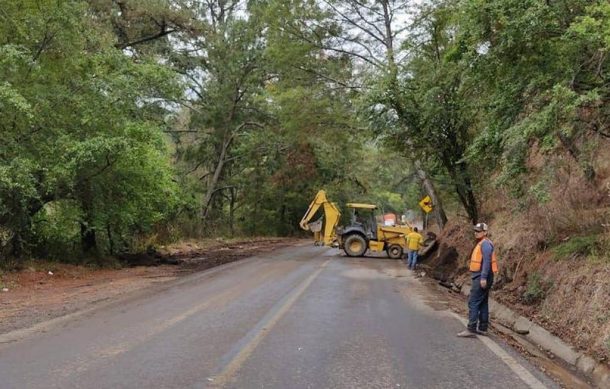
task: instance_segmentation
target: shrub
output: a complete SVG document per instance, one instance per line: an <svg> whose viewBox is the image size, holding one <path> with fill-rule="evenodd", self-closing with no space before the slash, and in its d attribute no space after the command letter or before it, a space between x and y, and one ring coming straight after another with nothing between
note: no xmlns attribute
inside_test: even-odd
<svg viewBox="0 0 610 389"><path fill-rule="evenodd" d="M553 248L553 252L555 255L556 259L561 259L581 257L587 257L594 253L599 247L598 235L573 237Z"/></svg>
<svg viewBox="0 0 610 389"><path fill-rule="evenodd" d="M547 290L552 286L552 281L543 279L541 275L537 272L532 272L528 277L527 288L522 297L524 302L527 304L534 304L539 302L544 299Z"/></svg>

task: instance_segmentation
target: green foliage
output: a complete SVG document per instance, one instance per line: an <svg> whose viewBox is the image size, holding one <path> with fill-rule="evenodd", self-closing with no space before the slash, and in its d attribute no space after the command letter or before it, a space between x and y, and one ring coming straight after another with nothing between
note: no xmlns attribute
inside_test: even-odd
<svg viewBox="0 0 610 389"><path fill-rule="evenodd" d="M547 292L552 286L552 281L545 279L537 272L533 272L528 275L527 287L523 295L523 301L527 304L535 304L543 300Z"/></svg>
<svg viewBox="0 0 610 389"><path fill-rule="evenodd" d="M486 129L482 130L470 149L469 159L501 164L503 181L510 184L526 171L525 162L529 142L539 139L544 151L553 152L567 147L574 158L579 158L576 143L583 133L580 117L583 107L595 107L600 98L609 92L596 73L608 66L604 56L599 56L600 50L606 50L608 4L601 1L589 6L590 2L580 1L546 2L532 1L494 1L490 2L470 2L464 6L464 16L461 22L462 35L476 53L472 76L483 88L481 103L485 108ZM488 145L494 152L492 161L485 153ZM476 52L478 45L486 45L486 50Z"/></svg>
<svg viewBox="0 0 610 389"><path fill-rule="evenodd" d="M110 27L93 21L87 2L9 1L0 16L0 63L0 127L4 140L0 150L0 225L11 233L3 254L22 255L31 250L40 255L61 256L62 252L76 255L83 250L101 254L128 249L129 234L148 230L172 214L181 203L179 189L172 179L173 174L166 142L161 132L165 110L162 101L175 96L180 90L175 74L152 58L140 57L137 61L125 55L114 46Z"/></svg>
<svg viewBox="0 0 610 389"><path fill-rule="evenodd" d="M542 180L529 188L530 194L536 199L538 203L543 204L547 203L551 200L550 194L548 190L548 182Z"/></svg>
<svg viewBox="0 0 610 389"><path fill-rule="evenodd" d="M600 262L604 263L609 261L610 257L608 255L608 241L603 234L595 234L591 235L570 237L570 239L554 247L552 250L557 260L578 259L583 258L593 262Z"/></svg>
<svg viewBox="0 0 610 389"><path fill-rule="evenodd" d="M65 261L75 260L81 253L80 247L78 243L80 239L80 222L83 218L83 213L76 202L63 200L47 204L44 209L37 213L33 218L34 232L34 241L38 243L37 253L44 257Z"/></svg>
<svg viewBox="0 0 610 389"><path fill-rule="evenodd" d="M177 137L180 162L189 174L203 177L201 184L190 181L196 193L194 198L202 203L204 224L201 232L205 234L293 234L299 231L298 222L318 189L325 188L338 201L353 200L355 194L374 191L370 161L362 162L365 157L363 146L370 136L359 131L351 99L354 93L347 86L352 76L352 64L345 56L328 54L320 46L327 36L331 24L315 2L270 1L249 4L247 20L232 12L206 14L206 20L216 20L192 43L202 51L176 57L175 67L187 73L194 94L184 127L190 133ZM187 42L195 37L184 36ZM229 7L232 2L217 7Z"/></svg>
<svg viewBox="0 0 610 389"><path fill-rule="evenodd" d="M421 14L409 30L409 36L402 42L396 40L391 47L386 45L384 63L371 79L366 79L367 84L372 84L367 94L361 99L362 116L381 137L385 143L413 161L417 161L433 175L443 176L449 183L449 191L462 204L470 219L476 220L478 211L475 197L476 187L470 162L465 156L473 136L471 129L478 118L475 101L480 89L465 76L472 65L462 41L456 39L454 22L451 17L457 7L451 3L424 5ZM406 60L398 62L393 58L399 47ZM366 7L357 2L345 1L353 6L358 3L364 13ZM384 23L379 23L377 28L385 31ZM368 21L370 26L374 21L382 22L375 18ZM385 39L395 39L395 33Z"/></svg>
<svg viewBox="0 0 610 389"><path fill-rule="evenodd" d="M598 237L599 236L595 235L588 236L572 237L565 242L553 248L553 251L558 258L563 259L574 257L588 256L592 253L598 243Z"/></svg>
<svg viewBox="0 0 610 389"><path fill-rule="evenodd" d="M15 256L31 253L54 258L144 249L160 240L190 235L249 234L297 234L298 222L314 194L323 187L336 202L367 201L396 212L416 207L421 194L414 182L414 160L427 170L448 205L462 204L471 219L477 219L479 190L493 184L506 188L524 205L549 202L553 172L527 177L532 146L543 155L564 153L577 160L589 179L595 175L591 162L597 146L589 136L606 131L609 92L610 6L606 1L475 0L426 2L407 31L397 24L401 16L385 21L380 2L344 0L325 2L232 0L219 2L151 0L6 1L0 14L0 132L0 253ZM585 253L576 239L557 246L561 257L579 254L602 259L601 247ZM405 2L386 2L395 15L404 15Z"/></svg>

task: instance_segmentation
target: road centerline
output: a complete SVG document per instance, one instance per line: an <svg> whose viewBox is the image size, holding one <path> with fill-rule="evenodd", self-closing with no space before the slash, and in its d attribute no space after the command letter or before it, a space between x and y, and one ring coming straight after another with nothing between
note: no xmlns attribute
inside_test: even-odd
<svg viewBox="0 0 610 389"><path fill-rule="evenodd" d="M314 272L309 276L290 293L268 312L254 328L238 344L238 350L229 353L230 357L220 373L208 379L210 387L222 387L232 378L254 351L261 342L271 330L289 310L303 294L311 284L327 266L332 259L329 258Z"/></svg>
<svg viewBox="0 0 610 389"><path fill-rule="evenodd" d="M160 321L151 323L126 340L122 340L114 341L104 347L92 347L87 350L87 355L66 363L60 367L53 370L53 374L58 377L66 378L89 370L94 366L108 360L128 352L150 340L182 322L210 308L217 308L221 307L228 301L236 298L242 294L244 284L237 284L232 287L222 292L209 296L206 300L192 306L187 310L173 315ZM271 272L259 280L247 280L246 285L254 286L269 279L273 279L275 272Z"/></svg>

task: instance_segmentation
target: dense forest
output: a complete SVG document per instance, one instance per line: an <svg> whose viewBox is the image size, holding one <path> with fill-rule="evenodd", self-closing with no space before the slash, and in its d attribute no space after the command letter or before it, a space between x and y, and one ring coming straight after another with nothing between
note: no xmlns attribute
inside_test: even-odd
<svg viewBox="0 0 610 389"><path fill-rule="evenodd" d="M547 246L562 240L562 231L603 233L604 225L597 216L581 217L608 199L607 163L598 154L608 146L610 79L610 4L606 1L564 0L436 0L426 1L346 0L3 0L0 9L0 249L2 260L31 257L71 260L135 251L183 238L208 236L291 235L297 232L298 222L318 189L325 188L334 201L372 201L393 212L415 209L423 193L435 199L435 221L440 227L452 219L467 221L492 220L496 209L538 216L532 221L550 225L538 243ZM547 210L566 185L557 169L576 165L579 197L554 214ZM607 236L592 235L597 245L608 244Z"/></svg>

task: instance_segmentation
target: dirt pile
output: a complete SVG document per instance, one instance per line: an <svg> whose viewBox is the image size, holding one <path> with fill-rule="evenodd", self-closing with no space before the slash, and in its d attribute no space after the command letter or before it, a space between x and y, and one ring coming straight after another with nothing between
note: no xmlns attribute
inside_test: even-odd
<svg viewBox="0 0 610 389"><path fill-rule="evenodd" d="M119 261L128 266L149 266L172 265L180 265L183 270L202 270L240 259L286 246L295 243L294 239L280 238L254 238L250 239L231 240L213 239L183 242L173 245L142 253L125 253L118 256Z"/></svg>
<svg viewBox="0 0 610 389"><path fill-rule="evenodd" d="M290 238L259 238L234 241L215 240L211 242L190 242L161 249L155 256L162 259L163 261L179 263L182 272L200 271L244 258L269 252L284 247L293 245L300 241Z"/></svg>
<svg viewBox="0 0 610 389"><path fill-rule="evenodd" d="M453 283L458 283L467 272L467 258L472 248L472 227L467 225L454 222L449 222L441 234L437 237L438 243L437 249L433 251L424 259L423 263L428 266L434 278L448 284Z"/></svg>

